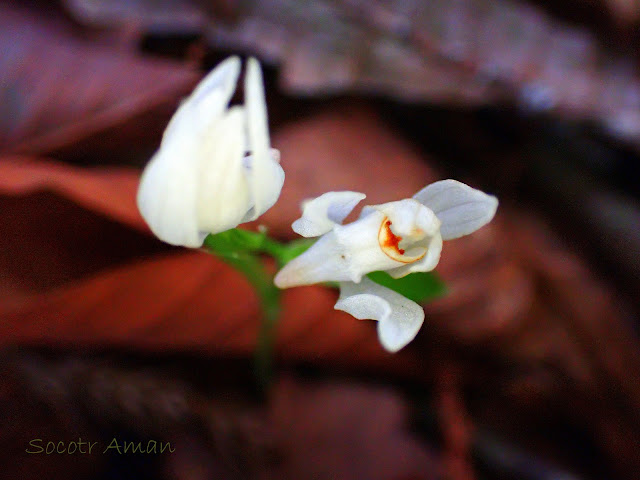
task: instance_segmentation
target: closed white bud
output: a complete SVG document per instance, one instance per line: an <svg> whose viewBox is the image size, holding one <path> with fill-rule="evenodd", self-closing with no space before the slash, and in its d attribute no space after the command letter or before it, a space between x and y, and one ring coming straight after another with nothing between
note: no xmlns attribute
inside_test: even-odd
<svg viewBox="0 0 640 480"><path fill-rule="evenodd" d="M248 59L245 77L245 104L229 107L240 72L241 63L239 57L231 57L220 64L204 78L189 97L184 100L166 128L160 147L143 172L137 196L138 209L155 235L167 243L189 247L200 247L208 233L218 233L255 219L271 207L278 199L284 180L284 173L279 163L279 151L270 148L266 108L261 71L257 59Z"/></svg>

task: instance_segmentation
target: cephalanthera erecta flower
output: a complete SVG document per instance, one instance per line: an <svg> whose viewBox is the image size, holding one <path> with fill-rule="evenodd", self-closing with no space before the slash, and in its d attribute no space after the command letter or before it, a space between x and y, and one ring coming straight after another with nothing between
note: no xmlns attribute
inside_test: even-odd
<svg viewBox="0 0 640 480"><path fill-rule="evenodd" d="M137 196L138 208L154 234L167 243L191 247L200 247L208 233L218 233L255 219L271 207L279 197L285 175L279 164L279 151L270 148L262 75L259 64L253 57L248 60L245 76L245 104L229 107L229 103L234 93L241 66L240 58L232 57L224 61L205 77L188 98L184 100L166 128L160 147L143 172Z"/></svg>
<svg viewBox="0 0 640 480"><path fill-rule="evenodd" d="M364 208L358 220L346 225L341 225L342 221L366 195L354 192L329 192L304 204L302 217L293 223L292 229L304 237L321 236L311 248L285 266L275 277L277 287L284 288L329 281L340 282L340 297L334 308L348 312L356 318L378 320L378 335L384 348L393 352L398 351L415 337L424 320L424 311L419 305L399 294L368 279L364 275L376 271L386 271L396 279L414 272L425 272L433 270L439 262L443 242L469 234L488 223L495 214L498 203L496 198L454 180L443 180L427 186L411 198Z"/></svg>

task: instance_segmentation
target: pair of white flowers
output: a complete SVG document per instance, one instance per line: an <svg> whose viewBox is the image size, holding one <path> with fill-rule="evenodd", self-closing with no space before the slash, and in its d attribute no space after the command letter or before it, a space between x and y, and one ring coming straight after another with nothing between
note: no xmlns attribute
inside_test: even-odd
<svg viewBox="0 0 640 480"><path fill-rule="evenodd" d="M271 207L278 199L284 180L284 173L279 164L279 151L270 148L262 76L258 62L252 58L248 60L245 76L245 106L229 106L240 71L240 59L233 57L224 61L205 78L179 108L165 131L160 148L143 172L138 194L138 207L154 234L167 243L199 248L207 234L221 232L255 219ZM355 192L328 192L304 204L302 217L293 223L292 229L304 237L321 237L310 249L286 265L276 276L274 284L282 288L332 281L340 284L340 296L335 308L349 313L359 319L378 320L378 333L382 346L389 351L398 351L415 337L424 320L424 311L419 305L401 295L366 278L367 273L384 270L396 279L413 272L432 271L439 262L443 241L469 234L488 223L494 216L498 203L496 198L454 180L444 180L427 186L412 198L363 208L358 220L346 225L340 224L366 195Z"/></svg>

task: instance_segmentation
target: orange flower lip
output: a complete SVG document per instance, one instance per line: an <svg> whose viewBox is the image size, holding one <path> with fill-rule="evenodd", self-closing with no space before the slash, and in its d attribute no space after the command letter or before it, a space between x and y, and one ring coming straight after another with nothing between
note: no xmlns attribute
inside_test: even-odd
<svg viewBox="0 0 640 480"><path fill-rule="evenodd" d="M384 217L379 230L378 237L378 241L381 249L390 259L403 263L412 263L424 257L426 253L426 249L421 255L415 256L405 256L405 250L400 248L399 244L403 237L395 235L392 231L390 227L392 223L387 217Z"/></svg>

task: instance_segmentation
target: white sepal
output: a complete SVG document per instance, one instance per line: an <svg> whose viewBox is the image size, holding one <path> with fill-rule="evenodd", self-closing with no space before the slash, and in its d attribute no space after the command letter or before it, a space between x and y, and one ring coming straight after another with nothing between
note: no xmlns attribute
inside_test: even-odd
<svg viewBox="0 0 640 480"><path fill-rule="evenodd" d="M498 205L497 198L475 189L455 180L443 180L432 184L424 188L413 197L434 212L442 223L441 228L442 239L447 240L458 238L471 233L490 222L494 216Z"/></svg>
<svg viewBox="0 0 640 480"><path fill-rule="evenodd" d="M306 251L286 264L277 274L274 279L274 284L281 289L330 281L338 281L350 279L348 264L342 246L338 244L334 232L330 232L321 238Z"/></svg>
<svg viewBox="0 0 640 480"><path fill-rule="evenodd" d="M279 163L279 153L277 149L273 155L270 145L266 104L264 93L262 73L258 61L254 58L249 58L245 78L245 85L248 147L250 154L250 160L248 170L248 176L252 198L253 208L249 220L254 220L274 205L280 194L284 182L285 174Z"/></svg>
<svg viewBox="0 0 640 480"><path fill-rule="evenodd" d="M182 162L174 162L172 156L172 152L162 148L154 156L145 169L141 179L137 195L137 201L138 209L153 233L164 242L174 245L180 245L194 248L202 245L204 238L199 232L197 215L198 171L193 158Z"/></svg>
<svg viewBox="0 0 640 480"><path fill-rule="evenodd" d="M232 56L222 62L201 80L192 93L182 101L180 106L171 119L163 134L162 146L174 139L178 142L183 141L185 135L192 136L196 133L203 134L210 126L210 122L217 120L227 107L235 91L241 67L241 60L236 56Z"/></svg>
<svg viewBox="0 0 640 480"><path fill-rule="evenodd" d="M318 197L303 203L303 212L301 217L292 224L293 231L304 237L316 237L324 234L332 230L334 226L340 224L366 195L361 193L348 191L342 191L340 192L328 192Z"/></svg>
<svg viewBox="0 0 640 480"><path fill-rule="evenodd" d="M379 322L377 327L379 339L383 347L390 352L397 352L414 339L422 325L424 318L424 311L418 304L395 292L372 281L365 277L360 283L344 282L340 284L340 297L334 308L348 313L358 319L373 319Z"/></svg>
<svg viewBox="0 0 640 480"><path fill-rule="evenodd" d="M305 252L288 263L279 271L274 279L275 285L280 289L331 281L359 280L358 276L354 276L351 270L351 258L344 245L337 240L336 235L333 231L323 236Z"/></svg>

